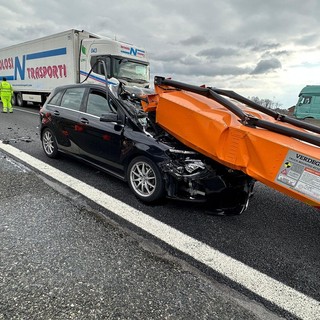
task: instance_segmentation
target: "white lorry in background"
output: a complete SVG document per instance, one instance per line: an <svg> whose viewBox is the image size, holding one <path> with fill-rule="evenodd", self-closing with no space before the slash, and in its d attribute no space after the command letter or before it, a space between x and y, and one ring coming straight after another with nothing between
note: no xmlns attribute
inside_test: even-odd
<svg viewBox="0 0 320 320"><path fill-rule="evenodd" d="M23 106L28 102L43 103L54 87L66 84L85 82L106 84L105 69L103 63L96 63L103 60L107 69L109 86L113 84L113 80L117 79L126 85L148 88L150 83L150 70L147 55L144 49L122 42L99 36L89 32L72 29L63 32L0 49L0 81L4 76L12 85L14 90L13 103L19 106Z"/></svg>

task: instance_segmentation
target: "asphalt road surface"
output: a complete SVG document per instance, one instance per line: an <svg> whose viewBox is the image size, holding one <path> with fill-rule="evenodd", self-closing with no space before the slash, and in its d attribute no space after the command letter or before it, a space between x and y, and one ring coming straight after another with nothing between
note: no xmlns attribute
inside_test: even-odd
<svg viewBox="0 0 320 320"><path fill-rule="evenodd" d="M208 209L202 206L170 201L166 201L156 206L148 206L136 200L125 183L66 157L56 160L48 159L42 151L38 131L38 107L31 106L27 108L15 108L14 114L0 114L0 140L5 140L12 146L78 180L115 199L116 206L120 207L123 203L136 212L142 213L153 223L160 223L161 228L168 232L179 232L182 242L177 237L171 242L164 234L156 234L144 227L104 205L95 200L95 194L88 200L91 207L122 227L143 239L145 243L158 246L173 257L182 261L207 277L237 291L252 300L260 303L273 312L288 319L316 319L315 310L320 310L320 276L319 242L320 234L320 215L318 211L298 201L288 197L259 183L256 188L248 210L241 216L222 217L213 215ZM209 261L221 253L220 259L224 260L220 269ZM259 289L259 283L270 283L270 288L265 292ZM250 284L250 279L255 279L256 283ZM200 251L206 258L202 259L199 253ZM238 271L231 272L233 267ZM189 247L184 246L189 242Z"/></svg>

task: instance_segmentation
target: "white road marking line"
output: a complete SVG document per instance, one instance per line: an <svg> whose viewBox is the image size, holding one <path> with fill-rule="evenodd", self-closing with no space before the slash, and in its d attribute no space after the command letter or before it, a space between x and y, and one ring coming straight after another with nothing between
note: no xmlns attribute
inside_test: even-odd
<svg viewBox="0 0 320 320"><path fill-rule="evenodd" d="M163 241L173 247L197 260L230 279L238 283L252 292L300 318L313 320L320 319L320 302L256 270L185 234L151 217L83 182L19 150L8 144L2 144L0 140L0 149L17 158L28 165L62 183L105 208Z"/></svg>
<svg viewBox="0 0 320 320"><path fill-rule="evenodd" d="M14 110L26 113L33 114L39 116L39 110L38 112L36 111L31 111L27 110L14 107L13 106Z"/></svg>

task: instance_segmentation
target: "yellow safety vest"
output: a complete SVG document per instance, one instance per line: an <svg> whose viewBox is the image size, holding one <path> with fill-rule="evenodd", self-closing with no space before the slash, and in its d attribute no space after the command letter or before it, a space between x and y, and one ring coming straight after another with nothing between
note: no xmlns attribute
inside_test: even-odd
<svg viewBox="0 0 320 320"><path fill-rule="evenodd" d="M2 81L0 85L0 89L1 95L8 96L10 96L11 95L13 91L12 87L10 83L6 81Z"/></svg>

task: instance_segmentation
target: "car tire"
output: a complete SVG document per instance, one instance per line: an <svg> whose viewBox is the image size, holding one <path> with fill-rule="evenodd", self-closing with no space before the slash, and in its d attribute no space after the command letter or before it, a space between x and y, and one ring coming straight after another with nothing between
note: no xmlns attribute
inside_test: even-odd
<svg viewBox="0 0 320 320"><path fill-rule="evenodd" d="M130 188L137 198L145 202L149 203L154 202L161 199L164 195L164 182L160 170L154 162L148 158L144 156L140 156L133 159L130 163L128 167L127 174L128 183Z"/></svg>
<svg viewBox="0 0 320 320"><path fill-rule="evenodd" d="M51 129L47 128L45 128L42 132L41 141L42 139L42 146L45 153L48 157L53 158L57 158L58 156L58 149L56 139Z"/></svg>
<svg viewBox="0 0 320 320"><path fill-rule="evenodd" d="M247 210L249 203L249 201L252 196L252 187L251 190L247 195L246 197L242 202L235 206L230 208L224 209L224 215L240 215L245 211Z"/></svg>

